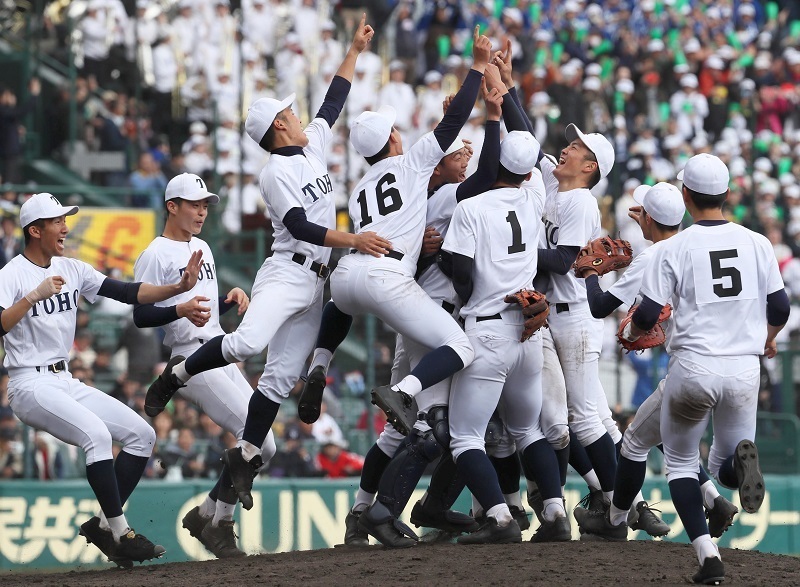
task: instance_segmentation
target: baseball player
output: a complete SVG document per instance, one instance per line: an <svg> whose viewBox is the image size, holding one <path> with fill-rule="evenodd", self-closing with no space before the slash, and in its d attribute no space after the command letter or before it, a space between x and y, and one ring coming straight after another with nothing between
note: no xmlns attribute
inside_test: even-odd
<svg viewBox="0 0 800 587"><path fill-rule="evenodd" d="M101 295L129 304L158 302L191 289L196 284L202 261L202 252L185 253L184 260L188 259L184 272L170 284L126 283L108 278L81 261L63 257L68 230L66 216L78 213L78 206L64 207L51 193L34 194L21 206L19 218L25 241L24 251L0 269L0 330L6 354L4 365L9 372L8 394L10 405L21 421L85 451L87 479L100 505L101 513L82 524L80 533L118 565L130 567L133 561L141 562L162 556L166 550L130 528L122 509L141 477L153 449L156 437L152 428L132 410L101 391L86 385L71 376L67 368L75 331L79 295L93 303ZM112 441L122 443L122 449L115 462L112 455Z"/></svg>
<svg viewBox="0 0 800 587"><path fill-rule="evenodd" d="M413 398L424 389L446 379L472 361L473 351L466 336L446 310L434 302L414 280L425 224L427 186L429 178L467 119L481 87L484 70L491 56L491 41L479 33L476 26L473 36L473 65L442 120L432 132L424 136L405 153L400 135L393 126L395 112L387 107L375 112L367 111L358 116L351 127L350 141L371 167L352 192L349 205L350 215L358 234L370 227L392 241L393 251L375 260L359 253L345 256L340 260L331 282L332 301L326 305L310 370L320 366L326 371L334 351L347 335L353 314L372 313L399 333L433 350L426 354L412 371L397 384L378 387L372 391L373 402L386 412L388 421L402 434L409 434L418 416L412 409Z"/></svg>
<svg viewBox="0 0 800 587"><path fill-rule="evenodd" d="M250 398L244 429L236 447L225 452L223 460L228 467L233 485L244 508L249 510L253 504L251 489L254 476L263 463L261 450L280 406L294 385L312 348L321 313L324 282L329 273L330 247L354 248L367 255L381 255L390 251L391 243L372 232L346 233L335 230L335 199L325 160L327 147L332 138L331 129L345 103L357 58L373 37L373 30L362 18L350 48L330 86L324 102L314 120L303 131L299 120L290 108L294 94L283 100L259 99L250 107L245 126L249 135L272 155L258 179L274 229L273 255L264 262L256 277L249 306L240 325L233 333L212 337L187 359L180 355L174 355L159 378L149 387L144 408L150 416L159 413L177 390L197 374L219 368L261 353L269 343L271 349L257 391Z"/></svg>
<svg viewBox="0 0 800 587"><path fill-rule="evenodd" d="M763 236L725 220L721 209L729 191L729 171L720 159L707 153L692 157L677 178L683 181L683 200L695 224L664 242L644 272L641 291L643 299L621 336L633 341L655 325L665 303L673 304L670 350L671 357L663 389L661 431L671 498L697 554L701 569L692 577L696 583L720 583L724 578L724 567L717 547L712 541L703 510L703 498L698 479L698 445L713 412L713 440L709 455L709 470L725 487L738 488L741 505L749 513L757 512L766 494L754 441L759 381L759 355L776 356L775 337L789 318L789 303L771 244Z"/></svg>
<svg viewBox="0 0 800 587"><path fill-rule="evenodd" d="M537 251L545 193L539 170L534 168L541 148L528 131L511 131L501 144L499 173L491 190L459 204L454 214L443 247L453 255L453 284L463 304L460 313L468 336L476 352L474 362L454 376L450 398L450 447L460 475L485 512L486 522L478 531L457 539L462 544L521 542L521 531L505 500L494 469L485 451L484 437L488 423L498 404L507 430L526 465L525 470L533 476L544 498L544 520L533 541L570 540L570 529L563 503L556 455L541 430L539 420L542 398L542 363L541 334L537 332L526 341L519 342L525 319L517 307L510 307L503 299L508 292L531 287L537 268Z"/></svg>
<svg viewBox="0 0 800 587"><path fill-rule="evenodd" d="M219 323L219 316L238 304L239 316L247 310L249 298L241 288L234 288L224 297L219 297L214 257L207 243L197 237L206 221L210 205L219 203L219 196L209 192L201 178L193 174L183 173L170 180L165 191L165 206L167 218L162 235L151 242L137 260L134 269L136 279L159 284L172 281L182 270L182 261L188 252L201 251L204 260L197 285L190 291L156 304L138 305L134 311L134 320L138 327L164 326L166 330L164 343L171 348L172 355L191 355L208 339L225 334ZM198 406L216 423L239 439L242 435L252 388L238 367L232 364L202 373L190 380L180 393ZM219 558L245 556L236 544L233 516L238 497L232 487L228 468L224 465L219 480L202 504L190 510L182 520L183 526L209 550ZM274 454L276 449L273 434L270 430L261 449L262 458L266 463Z"/></svg>
<svg viewBox="0 0 800 587"><path fill-rule="evenodd" d="M545 360L544 400L542 407L542 429L556 451L563 486L566 482L571 431L585 449L593 466L584 476L590 487L602 489L601 502L608 505L613 488L616 460L615 445L621 441L621 435L612 417L605 394L599 380L599 358L602 340L602 321L592 318L586 299L585 284L570 271L581 247L600 235L600 215L596 200L589 190L609 173L614 162L614 148L605 137L596 133L584 134L574 125L569 125L564 133L569 143L556 162L540 154L539 162L547 194L543 218L545 224L538 259L538 272L548 272L550 277L546 292L553 310L548 319L549 329L542 334ZM511 74L511 50L508 44L505 52L496 54L494 59L513 100L504 100L503 115L509 129L532 131L528 117L520 115L522 111Z"/></svg>
<svg viewBox="0 0 800 587"><path fill-rule="evenodd" d="M355 504L346 519L345 544L366 544L370 533L388 547L414 546L416 539L414 533L405 527L406 535L396 532L395 525L417 483L429 464L442 455L428 491L412 510L411 518L414 525L437 528L451 534L478 529L473 518L448 509L464 487L457 478L454 464L448 453L449 433L447 426L447 409L450 387L450 377L423 390L415 397L419 416L410 435L405 438L388 422L367 458ZM477 172L464 181L470 152L458 137L434 169L427 186L428 192L426 222L437 236L432 238L439 246L458 202L483 192L493 184L497 175L499 151L499 123L502 97L497 90L488 91L484 86L484 99L488 109L487 134ZM434 253L420 259L416 274L418 283L434 302L449 312L453 320L460 304L449 276L450 270L449 255ZM415 367L430 350L407 336L398 335L392 375L393 383L399 381ZM366 521L359 526L358 521L363 516ZM377 502L373 504L377 488Z"/></svg>

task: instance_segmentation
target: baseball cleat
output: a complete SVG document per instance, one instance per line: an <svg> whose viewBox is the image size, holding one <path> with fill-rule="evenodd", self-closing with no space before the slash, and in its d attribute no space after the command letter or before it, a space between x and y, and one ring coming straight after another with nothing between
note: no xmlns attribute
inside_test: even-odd
<svg viewBox="0 0 800 587"><path fill-rule="evenodd" d="M543 498L537 486L531 486L527 494L527 500L530 507L531 507L539 522L542 523L544 519L543 514L544 509Z"/></svg>
<svg viewBox="0 0 800 587"><path fill-rule="evenodd" d="M527 513L524 509L517 506L511 505L509 508L513 518L517 521L521 531L525 531L530 528L530 520Z"/></svg>
<svg viewBox="0 0 800 587"><path fill-rule="evenodd" d="M368 532L362 530L359 526L359 519L363 512L357 512L350 510L345 519L345 524L346 530L344 540L344 546L365 547L369 546L369 536Z"/></svg>
<svg viewBox="0 0 800 587"><path fill-rule="evenodd" d="M246 556L246 553L239 549L236 543L236 535L234 532L234 520L221 520L216 528L212 523L207 523L202 532L202 536L201 541L207 549L220 559L225 558L236 558Z"/></svg>
<svg viewBox="0 0 800 587"><path fill-rule="evenodd" d="M573 514L582 532L583 520L589 512L605 513L610 507L610 503L603 494L602 490L589 487L589 493L580 500L579 505L574 508Z"/></svg>
<svg viewBox="0 0 800 587"><path fill-rule="evenodd" d="M660 511L650 507L645 501L640 501L635 508L635 520L630 520L633 517L629 511L628 526L633 530L642 530L652 537L660 537L665 536L669 533L670 529L669 525L656 515L654 512Z"/></svg>
<svg viewBox="0 0 800 587"><path fill-rule="evenodd" d="M616 526L611 523L610 518L610 510L602 512L587 510L586 514L582 516L580 523L580 528L582 532L581 540L591 540L594 538L609 541L627 541L628 530L628 526L624 521Z"/></svg>
<svg viewBox="0 0 800 587"><path fill-rule="evenodd" d="M143 535L137 533L130 528L129 532L121 537L119 543L115 545L113 557L109 557L114 563L123 560L142 562L160 557L164 555L166 551L164 547L153 543Z"/></svg>
<svg viewBox="0 0 800 587"><path fill-rule="evenodd" d="M737 445L734 455L734 468L739 485L739 492L740 502L744 510L749 513L754 513L758 511L765 497L765 486L763 476L760 470L758 452L754 442L747 440L743 440Z"/></svg>
<svg viewBox="0 0 800 587"><path fill-rule="evenodd" d="M321 412L321 406L323 394L326 384L326 376L325 371L321 365L318 365L308 374L298 402L298 415L300 420L307 424L312 424L318 420Z"/></svg>
<svg viewBox="0 0 800 587"><path fill-rule="evenodd" d="M182 527L188 530L191 536L201 541L202 543L201 535L204 528L211 518L205 518L201 515L199 505L190 510L182 519Z"/></svg>
<svg viewBox="0 0 800 587"><path fill-rule="evenodd" d="M724 567L722 561L717 557L707 557L704 561L698 572L693 575L692 579L694 583L708 585L720 585L724 580Z"/></svg>
<svg viewBox="0 0 800 587"><path fill-rule="evenodd" d="M433 511L426 509L424 504L420 501L416 501L411 513L411 522L417 527L425 527L438 529L450 533L472 532L478 530L479 526L472 517L457 511L449 510L439 510Z"/></svg>
<svg viewBox="0 0 800 587"><path fill-rule="evenodd" d="M113 532L100 528L100 518L95 516L80 526L79 534L85 537L88 544L93 544L112 562L122 568L129 569L133 567L133 561L129 559L125 559L115 556L115 552L116 542L114 541Z"/></svg>
<svg viewBox="0 0 800 587"><path fill-rule="evenodd" d="M180 355L176 355L169 360L164 369L157 379L149 386L145 398L144 411L149 417L154 417L161 413L169 402L177 390L184 386L172 372L173 367L186 359Z"/></svg>
<svg viewBox="0 0 800 587"><path fill-rule="evenodd" d="M735 505L720 495L714 499L714 507L710 510L706 510L706 516L708 519L709 532L711 537L718 538L733 524L734 517L740 511Z"/></svg>
<svg viewBox="0 0 800 587"><path fill-rule="evenodd" d="M253 481L259 469L264 465L260 455L256 455L252 460L246 461L242 454L241 447L238 446L227 450L223 454L222 459L224 464L228 466L231 479L233 486L242 505L245 510L250 510L253 506L253 499L251 493Z"/></svg>
<svg viewBox="0 0 800 587"><path fill-rule="evenodd" d="M387 419L394 428L400 433L404 435L408 435L413 427L417 417L413 410L413 398L401 391L393 391L389 385L373 389L371 393L372 399L372 403L386 413Z"/></svg>
<svg viewBox="0 0 800 587"><path fill-rule="evenodd" d="M367 533L377 539L380 543L388 548L406 548L415 546L419 539L414 531L398 519L390 515L382 517L378 517L371 506L360 515L358 522L358 528L362 531Z"/></svg>
<svg viewBox="0 0 800 587"><path fill-rule="evenodd" d="M522 541L520 528L516 521L512 519L506 526L500 526L496 519L489 517L479 530L473 533L460 536L457 540L457 544L502 544L521 543Z"/></svg>
<svg viewBox="0 0 800 587"><path fill-rule="evenodd" d="M560 516L551 521L544 520L530 540L533 543L559 542L571 541L571 529L569 520L567 516Z"/></svg>
<svg viewBox="0 0 800 587"><path fill-rule="evenodd" d="M419 544L429 545L436 544L450 544L455 543L456 538L462 533L458 532L449 532L434 528L430 531L420 536Z"/></svg>

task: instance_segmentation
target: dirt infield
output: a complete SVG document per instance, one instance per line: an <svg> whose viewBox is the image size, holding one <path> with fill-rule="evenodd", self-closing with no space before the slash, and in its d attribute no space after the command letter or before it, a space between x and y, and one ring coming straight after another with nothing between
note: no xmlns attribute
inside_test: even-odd
<svg viewBox="0 0 800 587"><path fill-rule="evenodd" d="M294 586L437 584L500 585L636 585L653 584L670 585L691 583L691 576L697 568L693 551L689 545L663 542L632 541L627 543L581 543L535 545L530 543L500 546L421 545L411 549L390 551L378 546L362 549L332 549L252 556L237 560L137 565L131 572L114 569L45 574L39 573L1 573L0 583L3 587L32 586L94 586L133 587L162 585L170 587L229 586L247 585ZM751 551L723 549L722 554L726 567L726 584L747 585L800 585L800 559Z"/></svg>

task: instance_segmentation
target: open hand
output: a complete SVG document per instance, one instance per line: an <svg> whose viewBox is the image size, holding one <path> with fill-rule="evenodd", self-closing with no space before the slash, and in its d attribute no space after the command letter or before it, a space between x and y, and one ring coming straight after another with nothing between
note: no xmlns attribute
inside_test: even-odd
<svg viewBox="0 0 800 587"><path fill-rule="evenodd" d="M376 257L380 257L392 250L391 242L373 232L369 231L355 235L355 247L359 252L369 254Z"/></svg>
<svg viewBox="0 0 800 587"><path fill-rule="evenodd" d="M202 267L202 251L197 250L193 252L182 275L181 274L180 289L182 293L190 290L196 285L200 270Z"/></svg>
<svg viewBox="0 0 800 587"><path fill-rule="evenodd" d="M241 288L235 287L228 294L225 300L225 303L236 303L238 306L237 315L241 316L248 308L250 299L247 295Z"/></svg>

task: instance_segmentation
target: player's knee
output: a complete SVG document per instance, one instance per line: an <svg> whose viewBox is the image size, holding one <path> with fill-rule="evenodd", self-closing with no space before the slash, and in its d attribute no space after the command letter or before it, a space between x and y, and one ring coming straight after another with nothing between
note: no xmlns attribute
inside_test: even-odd
<svg viewBox="0 0 800 587"><path fill-rule="evenodd" d="M650 447L642 444L635 435L629 435L627 432L623 437L622 444L620 450L620 455L629 460L637 462L643 462L647 460Z"/></svg>
<svg viewBox="0 0 800 587"><path fill-rule="evenodd" d="M545 437L554 450L560 450L567 447L570 439L569 434L569 429L566 424L550 425L544 432Z"/></svg>
<svg viewBox="0 0 800 587"><path fill-rule="evenodd" d="M479 450L483 452L487 451L482 438L453 437L451 439L450 449L454 460L457 462L460 455L470 450Z"/></svg>
<svg viewBox="0 0 800 587"><path fill-rule="evenodd" d="M261 346L260 342L252 339L246 338L237 332L234 332L223 337L222 349L223 357L230 362L239 362L244 361L262 352L266 345Z"/></svg>
<svg viewBox="0 0 800 587"><path fill-rule="evenodd" d="M376 442L379 449L385 454L390 457L394 455L403 441L403 437L392 428L388 427L380 434ZM391 428L391 433L388 429Z"/></svg>
<svg viewBox="0 0 800 587"><path fill-rule="evenodd" d="M112 445L113 440L110 433L107 428L101 424L97 425L87 424L83 424L82 426L86 435L86 439L82 447L86 454L86 464L89 465L99 461L113 458Z"/></svg>
<svg viewBox="0 0 800 587"><path fill-rule="evenodd" d="M156 441L156 434L153 428L143 420L131 426L129 435L123 442L126 451L137 456L149 457L152 453L155 447Z"/></svg>
<svg viewBox="0 0 800 587"><path fill-rule="evenodd" d="M467 339L465 339L465 343L463 343L453 347L456 352L462 360L464 367L468 366L473 362L475 355L473 348Z"/></svg>

